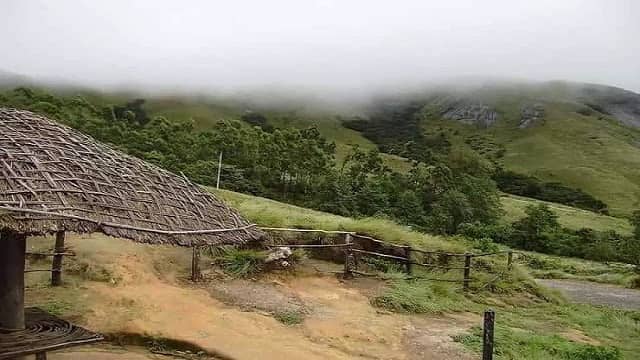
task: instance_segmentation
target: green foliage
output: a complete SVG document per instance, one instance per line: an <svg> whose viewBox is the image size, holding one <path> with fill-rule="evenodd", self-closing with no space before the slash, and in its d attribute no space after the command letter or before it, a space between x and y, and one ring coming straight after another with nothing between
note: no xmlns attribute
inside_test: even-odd
<svg viewBox="0 0 640 360"><path fill-rule="evenodd" d="M224 270L226 272L237 277L244 277L254 275L260 272L263 268L266 255L264 252L253 250L244 250L231 247L223 250L221 255L216 258L216 263L220 265Z"/></svg>
<svg viewBox="0 0 640 360"><path fill-rule="evenodd" d="M557 335L549 334L536 334L526 330L510 328L499 323L495 328L494 337L494 353L497 359L515 359L584 360L617 360L622 358L620 350L614 347L597 346L572 342ZM454 341L458 342L478 352L482 350L482 328L474 327L470 333L454 337Z"/></svg>
<svg viewBox="0 0 640 360"><path fill-rule="evenodd" d="M395 280L387 291L371 300L372 304L379 307L399 312L415 313L436 314L449 311L460 311L468 309L465 299L450 286L446 284L439 284L424 280Z"/></svg>
<svg viewBox="0 0 640 360"><path fill-rule="evenodd" d="M372 256L366 256L361 258L362 263L366 264L370 268L376 271L384 273L402 273L404 270L404 266L396 261L388 260L383 258Z"/></svg>
<svg viewBox="0 0 640 360"><path fill-rule="evenodd" d="M206 130L196 129L194 119L177 120L148 114L145 99L135 99L120 105L95 105L80 97L58 97L42 91L25 88L19 88L2 94L2 104L34 110L55 118L102 141L113 144L124 151L175 173L181 173L196 182L205 185L214 185L217 181L218 157L222 152L224 165L221 174L222 185L228 189L266 196L347 216L388 216L410 225L440 233L454 233L461 223L473 221L494 222L498 217L500 204L495 185L489 178L490 172L484 164L470 153L454 152L448 157L420 156L429 164L416 162L410 174L396 172L387 167L378 150L363 151L356 147L345 156L337 168L334 161L336 146L323 137L317 127L276 129L271 127L265 115L253 112L242 115L241 120L222 120L213 124Z"/></svg>
<svg viewBox="0 0 640 360"><path fill-rule="evenodd" d="M279 311L274 314L275 319L286 325L295 325L300 324L304 322L304 314L298 311L285 310L287 311Z"/></svg>
<svg viewBox="0 0 640 360"><path fill-rule="evenodd" d="M556 182L544 182L532 176L523 175L512 171L498 170L493 177L496 182L500 190L512 194L538 199L546 201L555 202L583 209L608 214L608 209L606 204L590 195L579 189L574 189Z"/></svg>
<svg viewBox="0 0 640 360"><path fill-rule="evenodd" d="M635 210L637 211L634 211L630 219L630 222L633 227L634 225L634 236L636 239L640 239L640 210Z"/></svg>
<svg viewBox="0 0 640 360"><path fill-rule="evenodd" d="M557 219L557 216L546 204L530 205L525 209L526 217L514 223L513 244L519 248L527 250L532 250L544 252L549 250L555 234L561 229Z"/></svg>

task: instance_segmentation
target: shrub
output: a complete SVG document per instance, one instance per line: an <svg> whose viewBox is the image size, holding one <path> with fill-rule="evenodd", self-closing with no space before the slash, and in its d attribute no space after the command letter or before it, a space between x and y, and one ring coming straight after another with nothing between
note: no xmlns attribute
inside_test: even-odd
<svg viewBox="0 0 640 360"><path fill-rule="evenodd" d="M285 310L287 311L279 311L274 314L275 319L286 325L294 325L302 323L304 320L304 314L298 311Z"/></svg>
<svg viewBox="0 0 640 360"><path fill-rule="evenodd" d="M259 273L263 268L266 256L265 252L253 250L244 250L233 248L228 248L223 250L222 255L216 259L216 263L220 265L224 271L234 276L241 277L245 277Z"/></svg>

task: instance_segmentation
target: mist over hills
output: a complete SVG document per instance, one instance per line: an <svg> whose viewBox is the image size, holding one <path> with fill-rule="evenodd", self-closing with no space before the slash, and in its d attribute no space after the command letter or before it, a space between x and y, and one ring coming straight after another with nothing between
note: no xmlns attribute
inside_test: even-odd
<svg viewBox="0 0 640 360"><path fill-rule="evenodd" d="M144 108L153 116L162 116L175 121L192 120L198 129L211 129L220 119L241 118L249 111L263 115L269 126L279 128L316 126L323 136L336 143L336 155L339 162L355 144L364 149L379 148L390 167L400 170L408 169L410 159L420 158L425 148L407 149L406 144L422 137L440 136L454 146L463 147L479 154L501 168L579 189L605 202L613 214L628 214L640 205L640 94L612 86L562 81L536 82L496 79L469 78L418 87L383 88L365 93L326 91L315 89L255 88L223 93L153 91L149 89L96 90L88 87L52 81L38 81L2 70L0 74L0 87L8 89L21 85L44 88L51 92L65 96L81 95L97 105L122 104L137 98L145 98Z"/></svg>

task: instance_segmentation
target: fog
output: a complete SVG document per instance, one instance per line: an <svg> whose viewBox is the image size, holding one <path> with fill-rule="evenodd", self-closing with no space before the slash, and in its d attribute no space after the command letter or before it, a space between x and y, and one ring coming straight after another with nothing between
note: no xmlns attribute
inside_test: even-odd
<svg viewBox="0 0 640 360"><path fill-rule="evenodd" d="M640 2L633 0L603 1L576 0L496 1L356 0L316 1L306 0L162 1L158 0L60 1L5 0L0 3L0 69L38 79L54 80L105 88L127 87L163 91L229 91L284 88L302 92L322 90L361 94L382 89L407 88L455 79L490 78L543 81L557 79L608 84L640 92Z"/></svg>

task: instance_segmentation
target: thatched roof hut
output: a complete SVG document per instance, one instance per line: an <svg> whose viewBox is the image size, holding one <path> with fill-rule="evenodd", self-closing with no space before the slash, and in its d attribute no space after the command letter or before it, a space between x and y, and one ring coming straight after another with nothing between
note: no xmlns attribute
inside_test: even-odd
<svg viewBox="0 0 640 360"><path fill-rule="evenodd" d="M262 233L210 193L193 184L185 177L176 175L100 143L89 136L30 112L0 108L0 227L31 235L50 233L63 230L84 233L99 232L140 242L159 244L191 245L236 244L259 238Z"/></svg>
<svg viewBox="0 0 640 360"><path fill-rule="evenodd" d="M70 128L28 111L0 108L0 289L8 294L12 292L23 293L24 243L25 236L48 234L63 231L82 233L102 232L108 235L125 238L144 243L189 246L228 244L237 244L259 239L262 233L232 209L185 177L176 175L118 151ZM0 327L11 327L14 323L3 321L18 304L7 306L10 296L0 298Z"/></svg>

